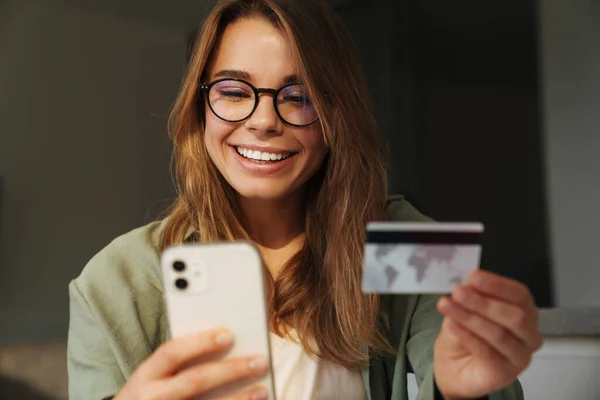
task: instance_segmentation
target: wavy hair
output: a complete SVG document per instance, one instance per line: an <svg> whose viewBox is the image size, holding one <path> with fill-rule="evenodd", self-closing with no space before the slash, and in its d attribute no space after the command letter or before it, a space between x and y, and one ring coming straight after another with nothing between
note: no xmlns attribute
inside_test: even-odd
<svg viewBox="0 0 600 400"><path fill-rule="evenodd" d="M308 182L305 216L305 241L303 247L282 269L276 279L265 270L269 300L271 329L283 336L282 326L291 326L298 332L300 341L307 351L352 369L364 368L369 358L367 347L378 352L394 352L380 330L382 313L378 296L363 294L361 288L363 251L367 222L384 219L387 190L387 179L384 158L384 145L375 122L369 93L353 42L340 19L324 0L220 0L207 18L194 45L187 71L169 121L169 132L174 145L173 159L177 182L178 196L170 211L161 239L163 248L190 240L204 242L246 240L252 239L243 224L234 190L223 178L209 156L204 144L205 112L203 96L199 95L198 86L227 26L242 18L263 17L278 28L289 41L301 78L305 83L319 115L329 152L323 166Z"/></svg>

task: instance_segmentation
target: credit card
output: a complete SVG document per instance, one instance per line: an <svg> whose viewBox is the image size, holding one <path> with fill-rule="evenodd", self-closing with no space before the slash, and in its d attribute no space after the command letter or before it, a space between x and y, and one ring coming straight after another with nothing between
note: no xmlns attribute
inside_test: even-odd
<svg viewBox="0 0 600 400"><path fill-rule="evenodd" d="M363 279L362 288L365 293L400 294L442 294L449 293L456 287L464 283L471 272L479 268L481 253L481 245L484 228L482 223L444 223L432 222L414 223L392 222L376 222L368 224L363 266Z"/></svg>

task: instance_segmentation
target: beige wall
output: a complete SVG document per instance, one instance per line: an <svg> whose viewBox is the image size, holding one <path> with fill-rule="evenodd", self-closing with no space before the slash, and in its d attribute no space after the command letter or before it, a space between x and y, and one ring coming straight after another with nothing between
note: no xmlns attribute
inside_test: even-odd
<svg viewBox="0 0 600 400"><path fill-rule="evenodd" d="M559 306L600 306L600 270L598 250L600 246L600 7L599 1L581 0L540 0L540 25L544 131L545 133L547 178L556 299Z"/></svg>

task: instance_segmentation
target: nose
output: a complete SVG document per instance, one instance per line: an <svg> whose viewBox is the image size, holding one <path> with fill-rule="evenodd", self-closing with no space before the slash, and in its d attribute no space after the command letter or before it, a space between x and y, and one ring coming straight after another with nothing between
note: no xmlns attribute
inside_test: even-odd
<svg viewBox="0 0 600 400"><path fill-rule="evenodd" d="M283 128L283 124L279 118L275 109L272 95L263 93L262 92L259 96L257 107L251 116L245 121L246 128L250 131L261 134L280 134Z"/></svg>

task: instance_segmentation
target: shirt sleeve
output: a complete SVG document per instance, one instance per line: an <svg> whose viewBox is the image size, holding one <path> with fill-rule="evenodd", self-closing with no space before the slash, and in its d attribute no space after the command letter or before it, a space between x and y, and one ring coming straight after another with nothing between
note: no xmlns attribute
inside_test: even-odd
<svg viewBox="0 0 600 400"><path fill-rule="evenodd" d="M164 304L160 266L160 253L159 244L161 222L155 222L127 233L115 239L90 260L77 278L69 284L70 308L70 318L67 351L67 363L69 379L70 400L100 400L115 395L139 366L162 344L168 339L168 326Z"/></svg>
<svg viewBox="0 0 600 400"><path fill-rule="evenodd" d="M438 400L435 396L435 385L433 377L433 346L441 327L442 317L436 310L436 303L439 296L427 295L420 295L416 307L410 322L409 336L406 346L406 351L409 367L414 374L419 388L417 400Z"/></svg>
<svg viewBox="0 0 600 400"><path fill-rule="evenodd" d="M105 399L116 394L125 381L124 377L115 359L105 333L94 314L86 299L79 289L76 281L72 281L69 286L70 304L70 319L67 352L67 361L69 380L69 400Z"/></svg>

